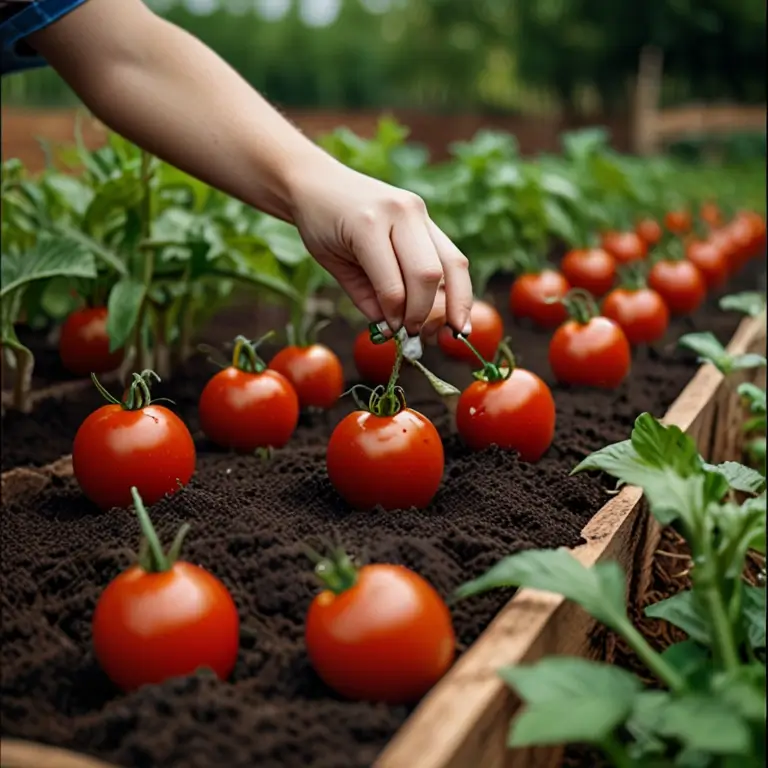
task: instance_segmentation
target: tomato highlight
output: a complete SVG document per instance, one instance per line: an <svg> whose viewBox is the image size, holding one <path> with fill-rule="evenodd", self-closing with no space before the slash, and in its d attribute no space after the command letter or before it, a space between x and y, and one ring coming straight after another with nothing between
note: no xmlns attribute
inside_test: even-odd
<svg viewBox="0 0 768 768"><path fill-rule="evenodd" d="M122 573L109 583L97 601L92 620L93 645L96 659L110 680L124 691L132 691L149 684L158 684L169 678L190 674L202 667L209 668L222 680L227 679L234 668L239 650L239 616L233 599L221 581L201 567L178 560L182 544L189 527L186 523L180 528L168 552L164 552L136 486L129 491L144 535L138 563Z"/></svg>

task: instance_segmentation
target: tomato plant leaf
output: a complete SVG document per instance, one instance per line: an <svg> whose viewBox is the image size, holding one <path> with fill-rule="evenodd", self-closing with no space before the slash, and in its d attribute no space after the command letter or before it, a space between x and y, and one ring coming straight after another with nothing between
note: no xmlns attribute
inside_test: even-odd
<svg viewBox="0 0 768 768"><path fill-rule="evenodd" d="M4 298L16 290L32 282L61 276L75 278L96 278L96 268L93 256L82 248L80 244L66 238L61 238L42 233L39 237L36 245L29 251L23 254L16 252L3 253L0 263L0 299Z"/></svg>
<svg viewBox="0 0 768 768"><path fill-rule="evenodd" d="M744 620L750 644L754 649L766 648L766 588L749 585L744 585L742 593L742 616Z"/></svg>
<svg viewBox="0 0 768 768"><path fill-rule="evenodd" d="M663 620L685 631L691 639L701 644L709 646L711 642L709 633L707 617L698 604L697 595L692 591L688 590L679 593L669 598L646 607L644 612L646 616Z"/></svg>
<svg viewBox="0 0 768 768"><path fill-rule="evenodd" d="M753 317L758 316L766 307L766 294L756 291L746 291L735 294L728 295L721 298L719 302L719 307L725 311L738 311Z"/></svg>
<svg viewBox="0 0 768 768"><path fill-rule="evenodd" d="M624 573L616 562L599 563L590 568L584 566L565 549L521 552L503 559L480 577L460 586L456 592L457 598L463 598L501 587L528 587L558 594L581 605L588 613L608 626L615 629L621 628L628 621L625 606L626 586Z"/></svg>
<svg viewBox="0 0 768 768"><path fill-rule="evenodd" d="M687 748L717 755L748 755L752 744L750 728L738 711L718 697L701 693L690 693L677 697L661 691L643 691L635 697L633 711L628 724L630 728L640 727L664 738L676 740Z"/></svg>
<svg viewBox="0 0 768 768"><path fill-rule="evenodd" d="M711 664L711 653L708 647L692 639L688 639L668 646L661 655L665 662L669 664L685 677L692 685L694 679L704 670L709 671ZM703 681L708 683L708 674Z"/></svg>
<svg viewBox="0 0 768 768"><path fill-rule="evenodd" d="M732 461L728 461L715 465L703 463L704 469L713 472L717 472L725 478L730 488L736 491L744 493L756 494L765 489L766 483L766 479L757 471L738 462Z"/></svg>
<svg viewBox="0 0 768 768"><path fill-rule="evenodd" d="M725 348L712 332L703 332L691 333L683 335L678 341L679 346L690 350L697 354L699 362L711 363L722 372L727 372L729 356Z"/></svg>
<svg viewBox="0 0 768 768"><path fill-rule="evenodd" d="M122 348L126 343L134 329L138 320L142 305L146 295L147 287L143 282L131 276L127 276L120 279L112 288L109 294L107 305L107 331L109 338L110 352Z"/></svg>
<svg viewBox="0 0 768 768"><path fill-rule="evenodd" d="M757 368L765 367L768 361L767 361L765 356L753 353L747 353L745 354L737 355L730 358L730 371L747 370Z"/></svg>
<svg viewBox="0 0 768 768"><path fill-rule="evenodd" d="M529 666L506 667L498 671L503 680L515 690L525 704L524 711L512 722L508 742L511 747L579 742L599 743L612 733L626 719L641 688L641 682L630 673L620 668L578 658L553 656Z"/></svg>
<svg viewBox="0 0 768 768"><path fill-rule="evenodd" d="M742 399L748 406L751 413L761 415L766 415L766 391L751 382L746 382L739 385L737 392Z"/></svg>
<svg viewBox="0 0 768 768"><path fill-rule="evenodd" d="M672 468L684 476L697 472L701 466L701 460L694 440L675 425L666 426L646 412L636 418L631 437L631 442L639 457L652 466Z"/></svg>
<svg viewBox="0 0 768 768"><path fill-rule="evenodd" d="M108 218L115 211L136 207L143 198L144 193L143 184L136 173L106 180L97 191L95 196L89 205L83 218L83 229L89 234L99 236L102 232Z"/></svg>

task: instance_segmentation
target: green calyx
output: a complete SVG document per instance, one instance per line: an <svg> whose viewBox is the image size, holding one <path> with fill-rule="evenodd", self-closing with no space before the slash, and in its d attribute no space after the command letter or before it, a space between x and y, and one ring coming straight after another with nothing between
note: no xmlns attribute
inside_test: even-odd
<svg viewBox="0 0 768 768"><path fill-rule="evenodd" d="M476 380L492 383L504 381L510 378L516 366L515 358L509 346L509 339L503 340L498 346L495 357L493 362L487 361L463 334L454 331L454 338L462 341L475 356L482 365L482 369L473 373Z"/></svg>
<svg viewBox="0 0 768 768"><path fill-rule="evenodd" d="M274 335L272 330L254 342L239 334L234 341L234 346L232 358L232 366L241 371L248 373L262 373L267 367L266 363L260 358L257 350L262 343Z"/></svg>
<svg viewBox="0 0 768 768"><path fill-rule="evenodd" d="M637 261L621 266L618 271L619 275L619 287L632 292L641 290L647 288L647 265L642 261Z"/></svg>
<svg viewBox="0 0 768 768"><path fill-rule="evenodd" d="M161 573L169 571L178 560L184 540L190 528L188 524L183 524L177 533L168 551L164 552L149 515L139 494L137 488L133 485L131 492L134 506L142 532L142 538L139 552L138 565L145 573Z"/></svg>
<svg viewBox="0 0 768 768"><path fill-rule="evenodd" d="M146 407L155 402L167 399L161 398L152 401L150 387L153 380L158 383L162 380L153 370L146 369L140 373L133 373L131 383L123 399L119 400L109 393L99 381L95 374L91 372L91 380L105 399L112 404L120 405L123 410L132 411L139 410Z"/></svg>
<svg viewBox="0 0 768 768"><path fill-rule="evenodd" d="M306 550L308 557L314 562L314 573L324 588L329 590L335 594L339 595L355 586L358 579L358 570L353 561L340 546L335 548L329 556L322 556L307 546Z"/></svg>
<svg viewBox="0 0 768 768"><path fill-rule="evenodd" d="M561 298L556 298L551 303L559 302L563 304L566 309L569 316L578 323L582 325L588 324L591 320L599 315L599 309L595 300L591 293L581 288L574 288Z"/></svg>

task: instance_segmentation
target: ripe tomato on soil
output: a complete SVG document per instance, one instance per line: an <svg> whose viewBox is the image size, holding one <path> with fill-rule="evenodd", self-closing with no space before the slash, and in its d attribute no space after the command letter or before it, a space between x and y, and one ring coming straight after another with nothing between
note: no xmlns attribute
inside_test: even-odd
<svg viewBox="0 0 768 768"><path fill-rule="evenodd" d="M634 231L610 231L602 234L602 247L606 251L620 264L625 264L640 260L647 257L648 247L645 241Z"/></svg>
<svg viewBox="0 0 768 768"><path fill-rule="evenodd" d="M554 301L548 304L548 300L564 298L570 288L569 281L559 272L551 268L547 268L538 273L523 274L513 282L510 293L510 309L513 315L518 318L527 318L539 325L546 328L557 327L567 316L567 312L560 302Z"/></svg>
<svg viewBox="0 0 768 768"><path fill-rule="evenodd" d="M94 380L101 392L110 402L92 413L83 421L76 434L72 450L73 472L84 494L101 508L126 507L131 503L131 487L136 486L147 503L153 504L188 483L195 469L196 455L194 443L188 429L181 419L168 409L151 401L149 390L150 375L159 380L153 372L147 371L140 376L136 373L125 398L120 402L110 395Z"/></svg>
<svg viewBox="0 0 768 768"><path fill-rule="evenodd" d="M259 448L282 448L295 432L299 417L299 399L291 383L279 372L267 369L256 353L256 347L243 337L238 337L235 342L232 364L214 375L205 386L199 400L199 416L202 430L210 440L220 446L249 453Z"/></svg>
<svg viewBox="0 0 768 768"><path fill-rule="evenodd" d="M669 325L669 311L662 297L655 290L645 287L635 289L617 288L606 297L602 306L602 315L619 324L631 345L651 344L663 338Z"/></svg>
<svg viewBox="0 0 768 768"><path fill-rule="evenodd" d="M383 702L393 705L413 703L423 696L449 669L455 657L456 638L447 606L435 589L419 575L400 565L372 564L356 569L345 555L339 553L334 560L321 560L316 567L316 572L327 588L315 597L309 608L305 625L305 638L308 656L319 677L331 688L347 699Z"/></svg>
<svg viewBox="0 0 768 768"><path fill-rule="evenodd" d="M554 436L556 413L555 403L549 387L534 373L516 367L512 369L494 366L497 374L472 383L462 393L457 404L456 417L457 430L466 444L473 450L482 450L494 445L506 450L518 451L523 462L537 462L550 446Z"/></svg>
<svg viewBox="0 0 768 768"><path fill-rule="evenodd" d="M549 350L549 363L556 378L560 383L578 386L590 386L613 389L619 386L629 373L631 358L629 341L620 326L611 319L599 315L591 297L581 295L574 291L566 300L572 317L557 329L550 341Z"/></svg>
<svg viewBox="0 0 768 768"><path fill-rule="evenodd" d="M359 410L348 415L335 428L328 442L326 460L328 476L332 484L345 501L355 509L368 510L380 505L386 510L427 507L432 500L442 480L444 468L444 453L441 439L433 423L419 412L404 407L393 415L377 414Z"/></svg>
<svg viewBox="0 0 768 768"><path fill-rule="evenodd" d="M670 232L677 235L684 235L691 231L693 224L692 214L688 211L683 209L666 212L664 219L664 226Z"/></svg>
<svg viewBox="0 0 768 768"><path fill-rule="evenodd" d="M77 376L87 376L92 373L101 374L116 370L124 360L124 350L120 349L113 352L109 351L109 338L107 332L107 307L94 307L75 310L69 315L61 327L59 343L59 353L61 361L65 368Z"/></svg>
<svg viewBox="0 0 768 768"><path fill-rule="evenodd" d="M471 336L472 343L479 352L485 357L492 358L502 340L504 332L502 317L493 306L484 301L476 300L473 305L470 317L472 327ZM438 343L443 352L453 358L467 362L475 362L475 356L462 341L454 337L453 332L447 327L443 327L438 335Z"/></svg>
<svg viewBox="0 0 768 768"><path fill-rule="evenodd" d="M655 263L648 274L648 286L661 295L671 314L676 315L687 315L697 310L701 305L706 295L706 284L700 271L693 263L685 259L678 260L670 259L663 259Z"/></svg>
<svg viewBox="0 0 768 768"><path fill-rule="evenodd" d="M645 243L649 247L657 245L663 237L663 231L660 225L655 219L650 218L646 218L639 221L634 229L637 234Z"/></svg>
<svg viewBox="0 0 768 768"><path fill-rule="evenodd" d="M385 385L388 381L395 363L396 355L395 342L391 340L380 344L374 344L370 337L370 332L366 329L356 336L353 349L353 355L356 368L362 379L372 384Z"/></svg>
<svg viewBox="0 0 768 768"><path fill-rule="evenodd" d="M100 595L94 611L92 625L94 652L98 662L111 681L124 691L131 691L147 684L157 684L171 677L191 674L200 667L210 668L221 680L229 677L235 665L239 647L239 617L234 601L224 585L211 573L196 565L176 559L186 527L180 531L170 551L164 554L140 498L133 497L148 546L139 563L117 576Z"/></svg>
<svg viewBox="0 0 768 768"><path fill-rule="evenodd" d="M291 345L284 348L273 357L268 367L280 373L291 382L298 396L301 408L330 409L343 393L344 387L343 369L340 360L334 352L324 345L315 343L308 346Z"/></svg>
<svg viewBox="0 0 768 768"><path fill-rule="evenodd" d="M591 248L593 249L573 250L565 255L560 265L560 269L571 287L584 289L590 292L593 296L601 297L611 289L616 279L616 260L608 252L601 248Z"/></svg>
<svg viewBox="0 0 768 768"><path fill-rule="evenodd" d="M698 268L705 282L706 288L710 290L721 287L726 281L729 275L730 267L727 254L723 247L718 245L716 240L709 239L705 240L692 240L686 247L686 258Z"/></svg>

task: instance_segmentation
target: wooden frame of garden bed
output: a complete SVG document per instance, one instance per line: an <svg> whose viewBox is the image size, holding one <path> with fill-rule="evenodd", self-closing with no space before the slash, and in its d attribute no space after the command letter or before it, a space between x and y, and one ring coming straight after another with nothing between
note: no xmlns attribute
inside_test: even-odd
<svg viewBox="0 0 768 768"><path fill-rule="evenodd" d="M372 768L556 768L562 760L561 747L510 751L505 743L511 717L520 704L496 673L505 665L533 662L544 656L554 654L590 657L596 654L589 642L596 624L583 610L558 596L523 588L509 601L474 644L426 698L386 747ZM603 506L581 532L585 542L571 551L581 563L590 566L605 560L617 560L629 575L628 592L630 601L640 600L649 586L651 562L661 533L650 515L643 513L640 489L627 486ZM667 411L664 423L675 424L695 438L702 453L711 463L739 458L743 412L735 389L741 381L750 380L765 385L765 370L744 372L726 380L712 365L703 365ZM0 740L0 768L117 768L89 757L12 738ZM36 493L55 477L71 474L71 457L65 457L40 469L18 468L2 474L2 494ZM766 314L742 321L727 348L734 354L750 352L766 353Z"/></svg>

